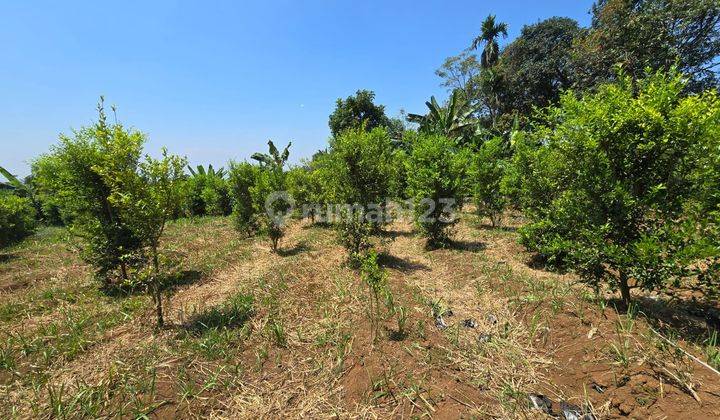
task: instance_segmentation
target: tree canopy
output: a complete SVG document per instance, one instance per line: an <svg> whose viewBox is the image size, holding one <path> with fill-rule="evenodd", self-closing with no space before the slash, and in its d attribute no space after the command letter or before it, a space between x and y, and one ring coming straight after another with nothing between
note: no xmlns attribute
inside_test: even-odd
<svg viewBox="0 0 720 420"><path fill-rule="evenodd" d="M338 99L336 102L336 108L329 118L329 127L334 138L344 131L363 126L369 131L377 127L384 127L388 128L392 126L390 119L386 116L384 105L375 105L375 92L367 90L358 90L355 95L351 95L345 99Z"/></svg>

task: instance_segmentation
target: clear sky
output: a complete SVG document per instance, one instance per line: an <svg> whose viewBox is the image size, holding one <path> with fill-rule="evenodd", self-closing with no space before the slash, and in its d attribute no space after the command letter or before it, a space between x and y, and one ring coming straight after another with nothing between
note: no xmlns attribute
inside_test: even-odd
<svg viewBox="0 0 720 420"><path fill-rule="evenodd" d="M329 133L327 120L337 98L347 96L362 88L376 91L376 102L386 105L388 116L397 116L400 109L421 113L430 95L447 96L434 73L446 57L461 52L478 33L481 20L491 12L509 25L512 40L523 26L553 16L569 16L587 26L592 0L417 1L132 1L0 1L0 165L19 175L29 174L28 162L57 142L57 135L91 123L95 117L95 106L100 94L117 107L119 120L148 134L147 151L155 155L162 145L172 152L187 156L192 164L224 165L229 159L246 160L253 152L265 150L268 138L281 145L292 139L291 160L295 162L326 146Z"/></svg>

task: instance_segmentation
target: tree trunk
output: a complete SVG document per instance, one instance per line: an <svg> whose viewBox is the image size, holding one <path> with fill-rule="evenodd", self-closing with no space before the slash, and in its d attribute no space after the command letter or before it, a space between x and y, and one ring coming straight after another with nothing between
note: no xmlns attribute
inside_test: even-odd
<svg viewBox="0 0 720 420"><path fill-rule="evenodd" d="M125 261L121 261L120 264L122 279L126 281L127 279L128 281L127 265Z"/></svg>
<svg viewBox="0 0 720 420"><path fill-rule="evenodd" d="M156 303L157 322L159 327L163 327L164 323L162 303L162 298L161 289L158 283L155 286L155 296L154 296Z"/></svg>
<svg viewBox="0 0 720 420"><path fill-rule="evenodd" d="M162 303L162 293L161 286L159 282L159 262L157 250L157 246L152 246L153 258L153 265L154 273L153 277L154 289L154 297L156 305L157 321L159 327L163 327L164 323Z"/></svg>
<svg viewBox="0 0 720 420"><path fill-rule="evenodd" d="M623 302L628 306L630 305L631 301L630 287L629 287L627 274L621 270L619 277L619 286Z"/></svg>

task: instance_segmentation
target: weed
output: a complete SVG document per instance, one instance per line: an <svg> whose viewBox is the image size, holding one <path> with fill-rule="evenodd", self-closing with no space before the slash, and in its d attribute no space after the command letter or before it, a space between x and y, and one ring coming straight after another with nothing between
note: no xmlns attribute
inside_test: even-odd
<svg viewBox="0 0 720 420"><path fill-rule="evenodd" d="M713 331L709 338L705 342L705 352L709 364L717 369L720 369L720 349L718 339L718 331Z"/></svg>

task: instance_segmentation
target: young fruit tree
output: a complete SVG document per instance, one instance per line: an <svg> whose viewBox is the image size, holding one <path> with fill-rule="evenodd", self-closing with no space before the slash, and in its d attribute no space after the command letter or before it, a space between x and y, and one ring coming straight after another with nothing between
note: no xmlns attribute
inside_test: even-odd
<svg viewBox="0 0 720 420"><path fill-rule="evenodd" d="M380 323L382 321L381 304L384 297L388 301L392 302L392 295L387 284L388 273L378 264L378 255L373 249L362 256L360 267L360 274L363 281L368 287L368 294L369 304L368 313L371 324L371 331L372 343L374 344L377 339Z"/></svg>
<svg viewBox="0 0 720 420"><path fill-rule="evenodd" d="M387 220L386 202L396 190L397 173L398 169L395 159L395 153L390 136L385 128L376 128L367 132L363 126L359 128L347 130L330 140L330 148L326 159L322 160L323 164L319 169L323 184L327 189L327 197L330 202L343 206L337 225L341 241L348 250L351 264L357 266L362 252L369 247L369 234L379 231Z"/></svg>
<svg viewBox="0 0 720 420"><path fill-rule="evenodd" d="M449 230L457 221L455 212L462 202L462 192L464 169L466 160L464 151L457 148L455 142L444 136L438 135L419 135L414 141L412 151L407 161L407 172L408 196L412 199L416 224L427 239L427 247L434 248L446 246L450 244Z"/></svg>
<svg viewBox="0 0 720 420"><path fill-rule="evenodd" d="M128 171L117 174L111 172L105 175L108 183L113 190L109 201L121 210L121 215L149 253L147 266L150 270L147 274L147 286L156 306L157 324L162 327L164 323L162 300L162 294L166 278L161 271L159 245L167 222L182 204L183 192L184 169L187 163L185 159L169 154L163 149L161 159L155 159L148 157L138 165L137 171Z"/></svg>
<svg viewBox="0 0 720 420"><path fill-rule="evenodd" d="M11 192L0 190L0 249L23 238L34 232L36 225L35 215L36 211L31 200L27 198L18 196Z"/></svg>
<svg viewBox="0 0 720 420"><path fill-rule="evenodd" d="M67 224L69 232L77 239L84 259L96 268L96 275L109 286L118 269L121 280L126 281L128 277L128 258L141 247L141 240L120 215L120 209L109 199L112 192L107 180L119 174L136 171L145 139L141 132L124 128L121 123L107 123L102 96L98 108L99 119L94 125L74 131L72 136L60 135L60 144L53 147L50 153L39 158L33 163L34 184L52 198Z"/></svg>
<svg viewBox="0 0 720 420"><path fill-rule="evenodd" d="M516 144L514 176L520 185L520 201L532 223L521 229L521 240L531 250L536 251L552 265L575 268L585 281L598 288L605 284L620 290L624 302L630 304L632 288L657 289L671 282L677 283L708 265L701 262L718 258L718 247L707 233L717 226L719 180L717 173L720 150L720 103L716 92L685 96L686 81L681 75L656 73L635 84L628 77L621 77L618 83L601 86L596 93L580 98L570 91L563 96L558 107L547 111L541 123L522 141Z"/></svg>
<svg viewBox="0 0 720 420"><path fill-rule="evenodd" d="M256 227L255 214L252 200L251 189L255 186L260 173L260 168L247 162L241 162L239 163L231 162L230 167L228 183L233 204L232 209L232 217L236 230L249 236L253 233Z"/></svg>
<svg viewBox="0 0 720 420"><path fill-rule="evenodd" d="M272 248L273 252L277 252L280 239L284 236L284 230L287 216L292 206L292 198L286 193L287 175L284 168L289 156L290 143L280 152L272 141L268 141L269 154L256 153L251 157L261 163L261 168L253 186L249 189L252 200L254 213L259 218L260 231L271 239Z"/></svg>
<svg viewBox="0 0 720 420"><path fill-rule="evenodd" d="M507 151L504 139L500 137L495 137L484 142L473 157L473 165L470 170L469 178L471 191L479 214L489 218L493 227L499 226L502 221L503 212L507 204L507 199L502 189L502 182L505 171Z"/></svg>

